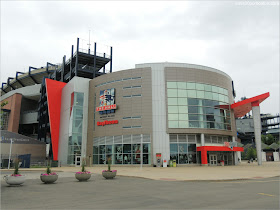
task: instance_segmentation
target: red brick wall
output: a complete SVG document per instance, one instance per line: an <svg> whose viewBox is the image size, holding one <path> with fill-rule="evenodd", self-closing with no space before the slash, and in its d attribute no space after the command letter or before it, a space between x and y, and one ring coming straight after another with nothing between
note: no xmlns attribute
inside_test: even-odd
<svg viewBox="0 0 280 210"><path fill-rule="evenodd" d="M8 131L18 133L20 116L21 104L22 99L22 95L17 93L16 93L11 96L1 101L1 103L6 101L9 103L2 107L3 109L7 109L11 111L10 113L8 125Z"/></svg>

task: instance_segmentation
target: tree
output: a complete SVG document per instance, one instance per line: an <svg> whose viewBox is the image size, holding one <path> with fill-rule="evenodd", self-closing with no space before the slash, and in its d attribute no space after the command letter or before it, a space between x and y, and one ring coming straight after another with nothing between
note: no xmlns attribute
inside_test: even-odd
<svg viewBox="0 0 280 210"><path fill-rule="evenodd" d="M270 145L275 142L274 139L273 135L269 134L265 135L262 135L261 138L262 142L268 145Z"/></svg>
<svg viewBox="0 0 280 210"><path fill-rule="evenodd" d="M246 157L249 161L251 158L254 159L257 157L256 149L252 147L250 148L248 148L246 155Z"/></svg>

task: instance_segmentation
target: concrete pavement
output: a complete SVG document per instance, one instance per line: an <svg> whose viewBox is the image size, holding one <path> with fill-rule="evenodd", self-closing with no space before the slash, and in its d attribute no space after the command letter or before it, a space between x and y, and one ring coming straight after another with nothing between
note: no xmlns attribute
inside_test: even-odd
<svg viewBox="0 0 280 210"><path fill-rule="evenodd" d="M120 176L137 177L150 179L154 180L177 181L189 181L230 180L253 179L267 178L271 177L280 176L280 162L264 162L262 166L258 166L257 162L251 163L243 162L237 166L211 166L206 167L198 166L189 166L164 168L146 167L134 166L130 167L120 166L111 166L112 170L118 170L117 175ZM58 167L56 168L52 168L52 171L59 173L59 177L73 177L75 172L79 171L81 167ZM29 169L20 169L21 175L26 171L27 175L26 179L34 179L39 178L40 173L44 172L45 169L41 168L33 168ZM100 166L86 167L86 169L94 174L101 174L103 170L108 168L105 164L104 166ZM1 178L6 174L10 174L14 170L1 169ZM34 173L27 173L30 171Z"/></svg>

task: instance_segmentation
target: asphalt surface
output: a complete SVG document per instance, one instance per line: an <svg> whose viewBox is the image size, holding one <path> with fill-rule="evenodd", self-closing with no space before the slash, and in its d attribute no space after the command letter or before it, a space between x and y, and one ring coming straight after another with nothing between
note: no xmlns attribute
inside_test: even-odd
<svg viewBox="0 0 280 210"><path fill-rule="evenodd" d="M53 184L44 184L40 181L39 177L35 179L27 179L23 185L18 187L11 187L1 180L1 209L279 209L279 177L260 179L228 181L174 181L152 180L148 179L119 176L112 180L106 180L99 174L93 174L91 178L88 182L78 182L72 173L59 178L57 182Z"/></svg>

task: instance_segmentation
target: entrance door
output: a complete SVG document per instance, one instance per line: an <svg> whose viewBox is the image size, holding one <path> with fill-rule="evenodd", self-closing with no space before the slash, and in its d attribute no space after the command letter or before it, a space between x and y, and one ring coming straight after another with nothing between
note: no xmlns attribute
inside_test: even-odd
<svg viewBox="0 0 280 210"><path fill-rule="evenodd" d="M81 166L81 156L75 156L75 166L77 167Z"/></svg>
<svg viewBox="0 0 280 210"><path fill-rule="evenodd" d="M228 154L225 154L223 155L224 165L228 165Z"/></svg>
<svg viewBox="0 0 280 210"><path fill-rule="evenodd" d="M215 154L211 154L210 157L210 166L217 166L217 155Z"/></svg>

